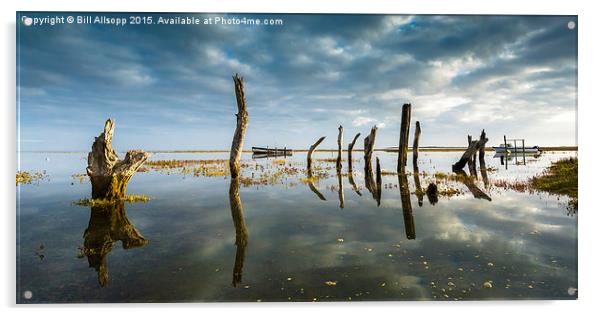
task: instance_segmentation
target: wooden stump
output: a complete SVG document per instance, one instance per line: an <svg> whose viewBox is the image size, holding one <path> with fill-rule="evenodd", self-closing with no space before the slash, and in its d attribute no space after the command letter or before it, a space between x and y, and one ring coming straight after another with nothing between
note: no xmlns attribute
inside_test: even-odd
<svg viewBox="0 0 602 316"><path fill-rule="evenodd" d="M338 154L336 164L336 170L340 172L342 168L342 153L343 133L343 127L341 126L339 126L338 131L338 138L337 142L338 146Z"/></svg>
<svg viewBox="0 0 602 316"><path fill-rule="evenodd" d="M243 78L236 74L233 78L238 111L236 115L237 123L231 147L229 164L231 176L232 178L236 178L240 173L240 167L239 162L243 147L244 139L248 122L248 114L246 106L246 100L244 92Z"/></svg>
<svg viewBox="0 0 602 316"><path fill-rule="evenodd" d="M361 133L357 133L354 138L352 142L348 145L348 168L349 172L352 172L353 166L352 154L354 145L355 145L357 139L359 138L360 134Z"/></svg>
<svg viewBox="0 0 602 316"><path fill-rule="evenodd" d="M364 155L365 169L369 169L370 171L372 170L371 161L372 156L374 149L376 134L376 133L378 129L376 126L373 126L369 135L364 140Z"/></svg>
<svg viewBox="0 0 602 316"><path fill-rule="evenodd" d="M463 170L463 169L469 161L479 149L482 145L483 146L487 139L485 137L485 140L473 141L471 141L471 142L467 149L463 154L458 162L457 162L452 166L452 170L455 172L456 171Z"/></svg>
<svg viewBox="0 0 602 316"><path fill-rule="evenodd" d="M307 154L307 169L310 170L311 170L312 161L312 157L313 153L315 150L325 138L325 136L324 136L320 138L312 145L310 147Z"/></svg>
<svg viewBox="0 0 602 316"><path fill-rule="evenodd" d="M411 104L404 104L402 110L400 133L398 155L397 172L400 173L404 170L407 164L407 156L409 136L410 125L411 115Z"/></svg>
<svg viewBox="0 0 602 316"><path fill-rule="evenodd" d="M92 199L118 200L123 199L126 193L126 189L128 182L138 169L148 158L151 155L141 150L131 150L126 153L125 159L120 161L112 146L112 141L115 124L112 119L108 119L105 123L104 131L96 138L88 155L88 164L86 171L90 179L92 186Z"/></svg>

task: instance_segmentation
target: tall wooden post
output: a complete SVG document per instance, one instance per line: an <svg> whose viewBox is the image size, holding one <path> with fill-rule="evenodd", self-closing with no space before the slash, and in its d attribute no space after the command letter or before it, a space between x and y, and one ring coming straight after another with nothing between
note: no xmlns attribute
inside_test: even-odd
<svg viewBox="0 0 602 316"><path fill-rule="evenodd" d="M484 129L483 129L480 135L480 140L482 143L482 144L479 149L479 163L481 168L485 167L486 169L485 160L485 149L486 149L485 145L488 140L485 133Z"/></svg>
<svg viewBox="0 0 602 316"><path fill-rule="evenodd" d="M338 131L339 131L337 143L338 145L338 154L336 164L336 170L340 172L340 171L342 168L342 153L343 133L343 127L341 126L339 126Z"/></svg>
<svg viewBox="0 0 602 316"><path fill-rule="evenodd" d="M348 168L349 172L351 172L353 168L352 151L357 139L359 138L360 134L361 133L357 133L354 138L352 142L348 145Z"/></svg>
<svg viewBox="0 0 602 316"><path fill-rule="evenodd" d="M372 170L371 165L371 159L374 148L376 133L378 128L374 125L371 130L370 135L365 138L364 141L364 158L366 167L369 167L370 170Z"/></svg>
<svg viewBox="0 0 602 316"><path fill-rule="evenodd" d="M413 148L413 166L414 170L418 170L418 164L419 144L419 139L421 135L421 131L420 122L416 121L414 137Z"/></svg>
<svg viewBox="0 0 602 316"><path fill-rule="evenodd" d="M310 147L308 151L307 158L307 169L311 171L312 157L314 151L317 147L325 138L325 136L322 137L312 145Z"/></svg>
<svg viewBox="0 0 602 316"><path fill-rule="evenodd" d="M246 107L246 100L244 92L243 78L236 73L233 78L238 111L236 115L237 121L236 129L233 138L230 154L230 160L229 162L231 177L236 178L240 173L240 167L239 162L243 147L245 134L248 123L248 115Z"/></svg>
<svg viewBox="0 0 602 316"><path fill-rule="evenodd" d="M406 166L407 162L407 152L408 148L409 132L411 116L411 104L404 104L402 110L399 145L398 156L397 172L401 173Z"/></svg>

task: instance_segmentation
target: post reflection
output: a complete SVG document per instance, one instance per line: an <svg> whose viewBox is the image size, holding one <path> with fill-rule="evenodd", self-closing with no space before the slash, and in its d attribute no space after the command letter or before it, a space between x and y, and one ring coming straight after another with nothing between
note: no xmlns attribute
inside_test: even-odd
<svg viewBox="0 0 602 316"><path fill-rule="evenodd" d="M407 176L404 171L404 174L399 174L398 177L399 186L404 222L405 230L407 239L412 240L416 238L415 228L412 210L410 195L409 186Z"/></svg>
<svg viewBox="0 0 602 316"><path fill-rule="evenodd" d="M377 206L380 206L380 199L379 192L376 181L375 181L373 173L372 165L370 160L365 160L364 174L365 186L372 195L373 199L377 202Z"/></svg>
<svg viewBox="0 0 602 316"><path fill-rule="evenodd" d="M321 200L326 201L326 199L324 195L318 190L314 183L314 180L312 170L310 167L307 171L307 182L308 186L313 193Z"/></svg>
<svg viewBox="0 0 602 316"><path fill-rule="evenodd" d="M246 248L248 239L248 235L246 225L244 219L243 207L239 193L239 179L237 178L231 178L229 193L230 208L236 236L235 245L236 243L236 253L232 276L232 286L236 287L242 280L242 275Z"/></svg>
<svg viewBox="0 0 602 316"><path fill-rule="evenodd" d="M418 200L418 204L420 208L421 207L423 206L423 201L425 193L424 192L421 185L420 180L419 169L417 165L415 164L413 168L413 178L415 186L415 193Z"/></svg>
<svg viewBox="0 0 602 316"><path fill-rule="evenodd" d="M475 184L474 179L474 178L467 175L465 171L461 170L454 172L459 176L460 182L461 182L466 186L476 199L484 199L489 201L493 200Z"/></svg>
<svg viewBox="0 0 602 316"><path fill-rule="evenodd" d="M98 281L101 287L107 286L109 279L109 274L107 258L108 254L112 251L112 247L117 241L121 241L123 249L129 249L142 247L148 243L148 242L129 220L126 213L124 201L119 201L109 202L99 206L91 206L91 211L89 223L83 235L84 241L84 245L82 249L82 254L86 256L90 267L95 269L98 274Z"/></svg>
<svg viewBox="0 0 602 316"><path fill-rule="evenodd" d="M337 169L338 186L338 190L339 206L342 210L344 207L344 193L342 177L341 170L339 169L338 171Z"/></svg>

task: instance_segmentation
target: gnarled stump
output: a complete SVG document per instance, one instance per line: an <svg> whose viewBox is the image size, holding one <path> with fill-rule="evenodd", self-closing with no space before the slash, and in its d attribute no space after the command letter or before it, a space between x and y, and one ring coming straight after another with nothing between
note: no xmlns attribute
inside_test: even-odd
<svg viewBox="0 0 602 316"><path fill-rule="evenodd" d="M236 74L233 78L238 111L236 115L237 119L237 123L231 147L229 164L231 176L232 178L236 178L240 173L239 161L243 148L245 134L248 123L248 113L246 107L246 100L244 92L243 78Z"/></svg>
<svg viewBox="0 0 602 316"><path fill-rule="evenodd" d="M126 188L128 182L138 169L148 158L151 155L141 150L131 150L126 153L125 159L120 160L112 146L112 141L114 129L114 123L112 119L108 119L105 124L104 131L96 138L88 155L88 166L86 170L92 184L92 199L118 200L125 198Z"/></svg>
<svg viewBox="0 0 602 316"><path fill-rule="evenodd" d="M469 160L473 158L477 151L486 143L488 139L486 137L485 139L481 139L478 141L471 141L471 142L467 149L462 156L459 161L455 163L452 167L452 169L455 173L457 171L464 170L463 169L469 161Z"/></svg>

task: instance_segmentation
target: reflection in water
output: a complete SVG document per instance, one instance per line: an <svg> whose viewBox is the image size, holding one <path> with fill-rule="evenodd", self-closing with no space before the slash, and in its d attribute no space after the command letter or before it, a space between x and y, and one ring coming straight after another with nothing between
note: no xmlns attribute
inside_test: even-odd
<svg viewBox="0 0 602 316"><path fill-rule="evenodd" d="M111 251L113 246L117 241L121 241L123 249L128 249L141 247L149 243L130 222L127 216L125 209L124 201L116 201L112 203L100 206L91 206L91 213L89 223L84 233L84 244L82 252L88 259L89 266L95 269L98 273L98 278L99 284L103 287L107 286L109 276L107 260L107 256Z"/></svg>
<svg viewBox="0 0 602 316"><path fill-rule="evenodd" d="M487 167L485 162L484 159L481 159L480 162L480 169L481 177L483 181L485 188L489 188L489 184L487 172Z"/></svg>
<svg viewBox="0 0 602 316"><path fill-rule="evenodd" d="M436 205L438 201L438 189L436 184L432 183L430 183L427 188L426 193L428 199L430 204L432 205Z"/></svg>
<svg viewBox="0 0 602 316"><path fill-rule="evenodd" d="M348 173L348 177L350 185L352 186L352 190L358 194L359 196L363 196L362 195L354 180L353 175L353 171L350 169Z"/></svg>
<svg viewBox="0 0 602 316"><path fill-rule="evenodd" d="M460 182L462 182L469 190L473 195L475 198L480 199L484 199L490 201L492 200L487 194L477 187L477 186L474 182L473 178L468 176L463 170L458 170L460 171L455 171L456 174L460 176Z"/></svg>
<svg viewBox="0 0 602 316"><path fill-rule="evenodd" d="M245 254L245 250L247 245L248 235L246 226L244 220L243 208L239 193L239 179L237 178L231 178L229 193L229 199L232 218L234 224L236 235L236 239L235 243L237 248L236 251L235 261L233 269L232 286L236 287L242 280L242 272Z"/></svg>
<svg viewBox="0 0 602 316"><path fill-rule="evenodd" d="M412 211L408 181L407 176L404 169L404 173L398 175L398 179L402 206L404 221L405 230L407 239L414 239L416 238L414 221Z"/></svg>
<svg viewBox="0 0 602 316"><path fill-rule="evenodd" d="M337 170L338 186L338 194L339 202L340 202L339 206L342 210L344 207L344 193L342 179L341 170L339 169Z"/></svg>
<svg viewBox="0 0 602 316"><path fill-rule="evenodd" d="M418 200L418 204L421 208L423 205L423 201L424 193L421 186L419 174L419 169L416 163L415 162L413 169L413 178L416 190L415 191Z"/></svg>
<svg viewBox="0 0 602 316"><path fill-rule="evenodd" d="M322 193L318 190L314 184L312 169L310 167L307 172L308 173L307 182L308 185L311 191L317 195L320 200L326 201L326 199Z"/></svg>
<svg viewBox="0 0 602 316"><path fill-rule="evenodd" d="M372 167L370 159L365 161L364 175L365 185L368 190L372 195L373 199L377 202L377 206L380 206L380 198L378 190L377 185L374 179Z"/></svg>

